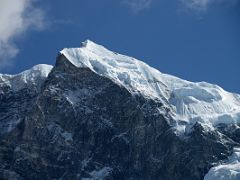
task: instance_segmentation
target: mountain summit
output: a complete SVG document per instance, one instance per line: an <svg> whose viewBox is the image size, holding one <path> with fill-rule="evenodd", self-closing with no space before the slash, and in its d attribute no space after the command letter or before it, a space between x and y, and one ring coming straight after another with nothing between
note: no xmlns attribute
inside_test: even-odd
<svg viewBox="0 0 240 180"><path fill-rule="evenodd" d="M0 177L4 179L102 179L182 180L212 180L222 178L234 180L240 178L240 166L239 143L240 133L239 129L240 117L240 95L227 92L218 86L203 82L194 83L166 74L162 73L143 62L133 58L113 52L87 39L80 48L66 48L59 53L55 66L39 65L17 75L0 75L0 159L2 163L0 167Z"/></svg>
<svg viewBox="0 0 240 180"><path fill-rule="evenodd" d="M212 128L222 123L235 124L240 122L240 96L236 94L228 93L218 86L203 82L197 83L189 82L167 74L164 74L153 68L143 62L131 57L115 53L89 40L88 40L83 43L81 48L64 49L60 53L75 66L79 68L87 68L99 75L103 76L124 87L133 94L140 94L147 98L160 101L168 108L172 111L175 121L174 123L177 130L180 131L186 132L186 128L190 129L196 122L202 123L210 128Z"/></svg>

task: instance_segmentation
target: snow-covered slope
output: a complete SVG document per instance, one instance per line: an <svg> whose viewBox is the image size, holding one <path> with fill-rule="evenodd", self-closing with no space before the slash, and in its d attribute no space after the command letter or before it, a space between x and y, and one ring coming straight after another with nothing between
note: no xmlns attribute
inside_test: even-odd
<svg viewBox="0 0 240 180"><path fill-rule="evenodd" d="M205 176L204 180L239 180L240 178L240 149L238 148L236 148L234 153L233 154L226 163L218 165L218 166L211 168L207 175Z"/></svg>
<svg viewBox="0 0 240 180"><path fill-rule="evenodd" d="M227 92L218 86L203 82L195 83L180 79L176 77L162 73L143 62L131 57L130 57L113 52L100 45L98 45L88 40L81 44L83 46L79 48L75 48L63 49L61 52L72 64L79 68L84 67L89 68L96 73L102 76L109 78L120 85L123 86L133 93L139 93L148 98L157 99L163 102L165 106L169 107L172 110L175 121L172 125L179 131L176 132L185 132L191 130L192 125L198 122L204 124L207 128L212 128L221 123L231 123L229 124L240 122L240 96L238 95Z"/></svg>
<svg viewBox="0 0 240 180"><path fill-rule="evenodd" d="M0 74L0 86L1 88L4 84L5 85L9 87L14 91L16 91L20 90L29 85L39 85L41 80L45 79L48 75L53 67L51 65L41 64L40 64L35 66L30 69L20 73L16 75Z"/></svg>

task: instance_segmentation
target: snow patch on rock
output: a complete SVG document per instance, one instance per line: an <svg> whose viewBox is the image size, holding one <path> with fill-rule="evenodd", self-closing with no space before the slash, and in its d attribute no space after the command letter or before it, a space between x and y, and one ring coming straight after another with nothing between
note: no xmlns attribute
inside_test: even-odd
<svg viewBox="0 0 240 180"><path fill-rule="evenodd" d="M112 170L113 169L109 167L105 167L99 170L95 170L89 173L89 175L92 177L90 178L83 178L83 180L101 180L105 179L111 172Z"/></svg>

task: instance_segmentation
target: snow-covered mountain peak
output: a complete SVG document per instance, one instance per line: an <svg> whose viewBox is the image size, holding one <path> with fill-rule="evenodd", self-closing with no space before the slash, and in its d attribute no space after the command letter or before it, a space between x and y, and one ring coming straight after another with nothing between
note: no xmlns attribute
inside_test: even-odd
<svg viewBox="0 0 240 180"><path fill-rule="evenodd" d="M34 81L36 77L37 78L40 77L45 78L47 77L51 70L52 70L53 66L44 64L41 64L34 66L30 69L23 72L15 76L21 76L25 82L30 81Z"/></svg>
<svg viewBox="0 0 240 180"><path fill-rule="evenodd" d="M90 41L85 41L81 47L62 50L54 67L46 65L38 65L17 75L0 75L0 137L1 141L0 156L0 179L66 179L120 179L130 179L137 180L142 178L147 179L166 179L171 180L182 179L191 180L240 179L240 151L239 147L240 129L240 96L227 92L218 86L204 82L194 83L166 74L162 73L143 62L131 57L115 53ZM175 175L171 175L174 169Z"/></svg>
<svg viewBox="0 0 240 180"><path fill-rule="evenodd" d="M107 51L107 49L103 46L96 43L88 39L86 40L85 41L81 43L81 47L85 47L86 48L94 50L93 51L97 49L101 49L103 52L104 50Z"/></svg>
<svg viewBox="0 0 240 180"><path fill-rule="evenodd" d="M53 66L44 64L41 64L37 65L28 70L27 70L15 75L1 74L0 75L0 86L6 85L10 87L13 91L17 91L31 84L40 84L40 81L46 79L51 70L52 70Z"/></svg>
<svg viewBox="0 0 240 180"><path fill-rule="evenodd" d="M228 93L218 86L204 82L194 83L163 73L151 67L145 63L134 58L119 54L111 51L102 46L95 43L87 39L80 48L74 48L64 49L60 52L74 65L80 68L84 67L90 69L99 75L106 77L124 87L133 93L137 93L141 94L147 98L158 100L160 100L165 106L170 108L174 114L174 118L176 121L175 127L180 131L186 131L187 129L191 129L192 125L197 122L206 124L212 127L220 123L235 123L240 122L240 96L235 94Z"/></svg>
<svg viewBox="0 0 240 180"><path fill-rule="evenodd" d="M82 47L78 48L74 48L64 49L61 52L71 63L77 67L85 67L89 68L93 71L100 75L107 77L119 84L122 85L132 92L138 92L142 93L147 96L152 97L158 98L161 93L156 91L156 88L151 86L156 79L155 77L160 77L160 72L152 68L146 64L134 58L119 54L111 51L102 46L95 43L88 40L82 43ZM145 87L148 86L148 88Z"/></svg>

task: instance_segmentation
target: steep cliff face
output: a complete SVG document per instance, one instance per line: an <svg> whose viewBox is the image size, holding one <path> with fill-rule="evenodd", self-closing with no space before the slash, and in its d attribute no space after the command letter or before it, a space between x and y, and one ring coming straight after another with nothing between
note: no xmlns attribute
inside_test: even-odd
<svg viewBox="0 0 240 180"><path fill-rule="evenodd" d="M21 123L27 113L31 107L34 97L36 97L41 90L41 87L48 75L52 68L52 66L48 65L37 65L31 69L23 72L17 75L0 75L0 129L1 129L0 133L0 137L5 135L15 129L16 126Z"/></svg>
<svg viewBox="0 0 240 180"><path fill-rule="evenodd" d="M81 48L73 49L65 49L59 54L56 64L53 68L42 67L38 69L40 73L34 73L34 78L24 82L24 87L17 91L5 80L0 85L1 95L0 108L1 142L0 151L0 178L5 179L103 179L182 180L196 180L204 179L210 168L227 160L237 146L239 137L238 128L239 106L239 96L225 92L219 87L205 83L191 83L162 73L135 59L112 52L90 41L86 41ZM218 172L212 168L206 178L213 177ZM210 110L213 116L207 114Z"/></svg>

